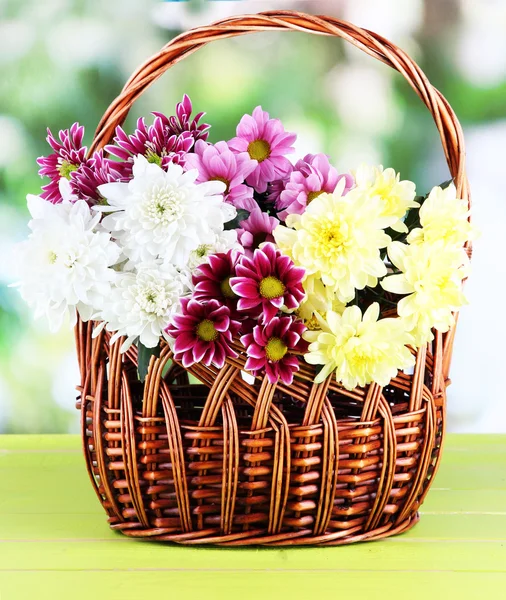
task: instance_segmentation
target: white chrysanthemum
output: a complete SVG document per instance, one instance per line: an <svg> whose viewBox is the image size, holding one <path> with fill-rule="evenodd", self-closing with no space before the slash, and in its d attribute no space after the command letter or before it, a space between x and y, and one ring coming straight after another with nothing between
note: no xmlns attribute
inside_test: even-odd
<svg viewBox="0 0 506 600"><path fill-rule="evenodd" d="M321 382L331 373L335 371L337 381L341 382L345 388L349 390L375 382L382 386L386 386L399 370L413 366L415 362L414 358L407 346L412 342L412 337L405 331L403 320L396 318L379 319L379 303L374 303L367 309L362 318L361 310L356 306L348 307L341 315L332 311L327 312L326 319L320 318L321 331L307 331L302 335L306 341L310 342L309 350L304 359L310 364L324 366L315 379L315 382Z"/></svg>
<svg viewBox="0 0 506 600"><path fill-rule="evenodd" d="M392 168L383 169L381 165L376 167L367 165L363 165L355 172L355 179L356 189L367 192L369 195L378 197L380 202L380 212L381 216L389 220L389 226L395 231L404 233L408 231L407 227L402 220L409 209L418 207L419 203L415 201L416 191L416 187L414 183L408 180L400 181L400 174L396 173Z"/></svg>
<svg viewBox="0 0 506 600"><path fill-rule="evenodd" d="M202 244L190 253L190 257L188 263L188 269L192 272L196 270L199 266L208 261L210 255L218 253L225 253L231 250L243 251L242 247L237 241L237 234L235 230L227 230L229 231L224 231L220 234L215 234L215 238L212 243Z"/></svg>
<svg viewBox="0 0 506 600"><path fill-rule="evenodd" d="M190 293L190 283L187 275L171 265L152 262L139 265L137 271L127 271L119 274L108 300L101 311L94 316L94 320L99 320L105 322L94 331L94 336L105 326L107 330L115 333L111 339L113 341L122 336L127 337L120 350L124 353L131 344L138 340L147 348L156 347L164 329L168 324L171 316L180 307L180 298Z"/></svg>
<svg viewBox="0 0 506 600"><path fill-rule="evenodd" d="M410 244L423 242L434 243L440 241L450 245L463 246L466 241L475 237L475 230L469 221L470 212L467 201L457 198L455 184L450 184L445 190L438 186L432 189L428 197L422 205L419 212L421 228L414 229L407 238Z"/></svg>
<svg viewBox="0 0 506 600"><path fill-rule="evenodd" d="M117 274L112 268L120 256L120 248L112 241L109 233L97 230L100 215L92 213L84 200L69 202L70 193L65 189L64 200L61 204L53 204L37 196L27 195L28 206L32 219L29 224L31 231L28 240L20 244L17 252L20 280L19 286L22 297L35 309L35 316L47 315L51 331L56 331L62 324L65 314L69 313L71 326L76 323L78 313L84 321L88 321L94 311L100 308L110 293L111 283Z"/></svg>
<svg viewBox="0 0 506 600"><path fill-rule="evenodd" d="M287 226L278 226L273 233L275 240L281 251L290 256L297 266L305 267L308 276L313 275L322 280L323 284L343 302L349 302L354 296L356 289L361 290L367 286L374 287L377 283L377 278L386 275L386 267L380 255L380 249L386 247L391 240L382 229L388 225L388 221L381 217L378 199L354 188L343 197L344 178L338 185L334 194L322 194L311 202L302 215L294 214L287 216Z"/></svg>
<svg viewBox="0 0 506 600"><path fill-rule="evenodd" d="M192 252L201 245L214 243L216 236L223 232L224 223L234 218L236 212L233 207L223 202L224 183L215 181L196 184L197 170L184 172L181 166L170 163L166 171L156 164L149 163L141 154L134 159L133 178L127 183L110 183L99 186L99 190L110 206L96 206L95 209L107 213L102 222L103 226L112 232L132 265L160 258L166 262L185 268Z"/></svg>
<svg viewBox="0 0 506 600"><path fill-rule="evenodd" d="M423 243L410 245L394 242L388 247L388 254L391 261L402 273L388 276L380 282L384 290L406 296L399 301L397 308L399 316L403 318L406 324L406 329L412 333L418 347L433 339L432 328L445 333L454 323L453 313L467 302L462 290L462 280L467 276L468 266L467 254L460 248L440 241L433 244Z"/></svg>

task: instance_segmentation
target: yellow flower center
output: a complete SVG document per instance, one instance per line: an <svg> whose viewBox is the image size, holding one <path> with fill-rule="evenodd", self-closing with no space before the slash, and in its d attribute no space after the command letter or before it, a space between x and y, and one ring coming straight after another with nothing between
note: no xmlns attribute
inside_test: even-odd
<svg viewBox="0 0 506 600"><path fill-rule="evenodd" d="M392 215L398 213L399 209L403 214L405 209L398 195L394 193L393 187L393 183L389 181L379 181L372 188L370 192L371 195L376 195L380 197L384 206L383 211L384 214Z"/></svg>
<svg viewBox="0 0 506 600"><path fill-rule="evenodd" d="M315 315L314 315L309 319L304 320L304 323L308 330L312 330L313 331L317 330L321 330L321 325ZM325 319L327 314L323 312L321 315L323 319Z"/></svg>
<svg viewBox="0 0 506 600"><path fill-rule="evenodd" d="M441 290L451 285L451 274L447 273L441 275L437 275L433 277L432 282L435 286Z"/></svg>
<svg viewBox="0 0 506 600"><path fill-rule="evenodd" d="M325 192L322 190L319 191L312 191L308 193L307 198L306 205L309 205L311 202Z"/></svg>
<svg viewBox="0 0 506 600"><path fill-rule="evenodd" d="M368 364L380 361L381 359L381 353L376 349L370 346L358 345L347 353L347 359L351 368L360 370L367 367ZM353 338L357 340L357 337Z"/></svg>
<svg viewBox="0 0 506 600"><path fill-rule="evenodd" d="M145 155L146 160L147 159L148 163L155 164L161 167L162 165L162 157L153 151L153 150L149 149Z"/></svg>
<svg viewBox="0 0 506 600"><path fill-rule="evenodd" d="M269 276L262 279L260 283L259 289L261 296L267 299L272 299L281 297L284 293L286 288L282 282L277 278L273 276Z"/></svg>
<svg viewBox="0 0 506 600"><path fill-rule="evenodd" d="M199 323L196 329L197 336L202 340L206 342L214 341L218 337L218 333L216 330L212 321L207 318Z"/></svg>
<svg viewBox="0 0 506 600"><path fill-rule="evenodd" d="M269 143L264 140L261 139L250 142L248 146L248 152L251 158L258 161L259 163L265 160L270 157L271 149Z"/></svg>
<svg viewBox="0 0 506 600"><path fill-rule="evenodd" d="M78 168L78 166L65 160L64 159L58 167L57 166L58 173L59 171L60 176L65 178L70 181L70 176L72 172L76 171Z"/></svg>
<svg viewBox="0 0 506 600"><path fill-rule="evenodd" d="M237 297L235 293L233 291L230 285L230 276L226 278L220 283L220 289L224 297L227 298L231 299Z"/></svg>
<svg viewBox="0 0 506 600"><path fill-rule="evenodd" d="M57 258L57 254L53 251L52 250L49 254L49 262L50 264L54 264L56 262Z"/></svg>
<svg viewBox="0 0 506 600"><path fill-rule="evenodd" d="M210 181L219 181L225 184L226 186L225 192L223 193L227 194L229 191L230 185L230 181L225 178L217 176L210 178Z"/></svg>
<svg viewBox="0 0 506 600"><path fill-rule="evenodd" d="M342 251L343 247L348 241L348 228L347 223L338 218L332 220L328 219L323 219L319 221L314 230L313 237L316 243L317 250L320 254L331 258L335 257Z"/></svg>
<svg viewBox="0 0 506 600"><path fill-rule="evenodd" d="M268 341L266 348L266 355L268 359L272 361L277 362L283 358L287 352L288 348L284 342L279 338L275 337L271 337Z"/></svg>

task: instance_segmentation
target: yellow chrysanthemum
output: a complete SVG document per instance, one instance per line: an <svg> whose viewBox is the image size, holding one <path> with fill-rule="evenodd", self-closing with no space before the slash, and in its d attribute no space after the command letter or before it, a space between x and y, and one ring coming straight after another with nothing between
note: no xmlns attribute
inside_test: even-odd
<svg viewBox="0 0 506 600"><path fill-rule="evenodd" d="M309 275L304 279L303 284L304 290L306 294L304 301L301 304L297 311L298 316L304 320L311 320L314 316L315 312L321 314L326 312L330 303L330 297L328 288L325 287L321 280L313 275Z"/></svg>
<svg viewBox="0 0 506 600"><path fill-rule="evenodd" d="M355 172L355 178L356 188L367 192L369 195L378 197L380 201L380 212L381 216L388 220L388 224L394 231L401 232L407 232L408 230L402 220L409 209L418 207L419 203L415 201L416 191L415 184L408 180L400 181L400 174L396 173L392 168L383 169L381 165L376 167L363 165Z"/></svg>
<svg viewBox="0 0 506 600"><path fill-rule="evenodd" d="M438 241L462 247L466 241L475 237L475 230L469 221L469 210L468 203L464 200L457 198L455 185L451 184L445 190L438 186L433 188L428 197L419 210L421 228L414 229L407 238L410 244L424 242L433 243Z"/></svg>
<svg viewBox="0 0 506 600"><path fill-rule="evenodd" d="M380 215L377 199L357 190L352 190L342 197L344 179L333 194L323 194L312 201L302 215L294 214L287 216L287 226L278 226L273 233L276 242L281 251L289 255L297 265L304 267L307 273L321 279L324 285L337 296L340 301L347 302L353 298L356 289L360 290L367 286L374 287L377 283L377 278L386 275L386 267L380 256L380 249L386 247L391 240L382 229L386 225Z"/></svg>
<svg viewBox="0 0 506 600"><path fill-rule="evenodd" d="M406 296L399 301L397 308L398 314L405 321L407 330L412 333L416 344L420 346L433 339L432 328L445 333L454 323L453 312L457 311L466 301L462 288L462 281L467 275L468 258L463 249L440 241L433 244L425 243L410 245L394 242L388 247L388 255L391 261L402 273L387 276L381 283L382 287L389 292Z"/></svg>
<svg viewBox="0 0 506 600"><path fill-rule="evenodd" d="M322 281L313 275L305 277L303 284L306 295L305 299L297 310L297 316L302 319L307 327L313 330L321 328L319 322L316 316L316 312L323 317L330 309L340 314L344 311L346 305L339 300L334 292L325 286Z"/></svg>
<svg viewBox="0 0 506 600"><path fill-rule="evenodd" d="M385 387L399 370L414 366L414 358L407 346L412 342L412 337L405 331L403 321L397 318L378 319L380 311L378 303L373 303L363 315L357 306L348 307L341 315L332 311L327 312L326 320L320 317L321 331L306 331L302 336L310 343L309 350L304 359L310 364L324 366L315 379L317 383L322 381L335 370L336 378L348 390L374 382Z"/></svg>

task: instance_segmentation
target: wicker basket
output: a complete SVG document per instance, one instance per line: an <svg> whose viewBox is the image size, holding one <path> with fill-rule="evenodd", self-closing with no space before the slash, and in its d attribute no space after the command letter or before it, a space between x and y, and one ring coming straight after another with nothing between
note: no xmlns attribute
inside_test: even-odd
<svg viewBox="0 0 506 600"><path fill-rule="evenodd" d="M384 389L375 384L348 392L331 378L315 386L313 367L303 364L292 386L272 385L265 379L248 384L242 371L245 359L241 355L219 371L198 364L187 370L173 361L169 347L163 345L160 357L152 357L144 386L137 379L137 348L120 355L121 339L112 345L107 331L92 339L92 324L79 323L76 328L76 343L82 380L79 388L83 446L91 481L112 527L130 536L188 544L253 545L334 545L376 539L406 531L417 522L419 508L438 469L445 426L445 402L454 331L443 335L436 332L434 342L417 352L413 375L401 373ZM432 87L421 70L404 52L380 36L334 18L281 11L232 18L179 35L135 72L115 101L109 107L99 125L90 153L110 142L116 126L122 123L134 101L172 65L211 41L258 31L294 30L340 37L401 73L434 116L451 174L461 198L469 199L462 130L448 102Z"/></svg>

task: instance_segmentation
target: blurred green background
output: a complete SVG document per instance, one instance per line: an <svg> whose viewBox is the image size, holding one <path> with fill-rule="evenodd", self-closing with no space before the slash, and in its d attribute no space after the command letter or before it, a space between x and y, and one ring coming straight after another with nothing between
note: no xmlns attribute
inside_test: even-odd
<svg viewBox="0 0 506 600"><path fill-rule="evenodd" d="M0 432L64 432L77 430L77 414L73 407L77 375L72 332L67 329L52 337L44 322L34 322L15 290L6 287L15 278L11 261L14 243L27 235L26 194L40 192L35 158L46 153L45 127L56 131L78 121L86 126L88 144L100 117L135 67L180 31L238 13L280 8L335 15L377 31L405 49L422 67L434 85L442 90L462 121L468 139L470 176L478 207L476 214L484 235L476 250L475 275L467 289L473 305L464 311L459 329L452 377L456 382L450 393L450 428L459 431L499 431L506 421L506 398L496 374L502 367L499 356L506 330L504 321L484 306L482 289L494 278L495 293L504 293L505 269L499 253L505 219L504 188L498 184L506 139L506 5L505 1L446 0L244 1L151 2L140 0L0 0ZM170 113L186 91L191 97L197 110L206 110L213 142L232 137L239 118L258 104L283 121L287 129L298 132L297 155L323 151L329 154L339 170L347 170L365 161L392 166L424 191L447 178L448 174L430 115L400 75L341 41L295 33L255 34L212 44L174 67L136 104L126 124L131 129L135 118L155 110Z"/></svg>

